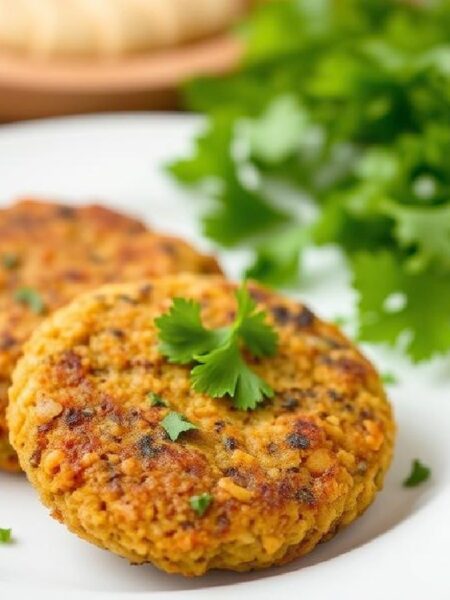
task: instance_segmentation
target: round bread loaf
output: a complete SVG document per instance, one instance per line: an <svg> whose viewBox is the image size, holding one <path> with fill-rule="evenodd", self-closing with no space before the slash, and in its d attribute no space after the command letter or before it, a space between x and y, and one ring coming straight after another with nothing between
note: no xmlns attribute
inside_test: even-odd
<svg viewBox="0 0 450 600"><path fill-rule="evenodd" d="M0 48L16 51L40 57L89 56L115 56L176 45L221 31L246 11L249 0L0 0Z"/></svg>

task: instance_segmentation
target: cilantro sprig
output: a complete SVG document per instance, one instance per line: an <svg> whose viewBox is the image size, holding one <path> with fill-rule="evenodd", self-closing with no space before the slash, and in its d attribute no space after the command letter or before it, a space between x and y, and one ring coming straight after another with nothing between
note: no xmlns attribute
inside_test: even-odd
<svg viewBox="0 0 450 600"><path fill-rule="evenodd" d="M201 321L201 307L197 302L183 298L175 298L169 311L155 321L158 331L161 353L173 363L182 364L197 363L191 370L192 385L195 390L209 395L215 398L231 397L236 408L243 410L253 409L267 397L272 397L273 391L269 385L251 369L246 360L244 350L256 357L272 356L276 353L278 340L277 332L266 322L266 313L258 309L247 288L244 284L236 292L237 310L235 320L230 326L217 329L207 329Z"/></svg>
<svg viewBox="0 0 450 600"><path fill-rule="evenodd" d="M450 146L450 94L448 2L393 2L389 0L348 0L344 2L297 0L263 3L240 28L247 51L239 71L227 77L198 79L188 85L184 96L189 107L208 114L192 154L170 165L171 173L182 185L215 184L198 188L210 190L211 210L203 216L204 233L225 247L243 245L254 257L246 273L273 286L293 285L300 276L303 251L314 244L339 246L353 275L352 283L358 297L358 332L361 339L395 345L407 338L404 348L415 362L450 351ZM405 296L405 305L395 312L386 310L386 299L399 292Z"/></svg>

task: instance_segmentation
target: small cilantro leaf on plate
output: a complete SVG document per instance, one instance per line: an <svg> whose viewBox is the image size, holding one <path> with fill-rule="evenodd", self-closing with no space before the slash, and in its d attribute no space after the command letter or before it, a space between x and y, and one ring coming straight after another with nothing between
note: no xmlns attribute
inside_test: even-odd
<svg viewBox="0 0 450 600"><path fill-rule="evenodd" d="M12 538L12 530L7 528L0 528L0 543L3 544L10 543Z"/></svg>
<svg viewBox="0 0 450 600"><path fill-rule="evenodd" d="M15 291L14 298L16 301L24 304L28 306L35 314L39 315L45 313L45 304L41 295L37 291L30 287L21 287Z"/></svg>
<svg viewBox="0 0 450 600"><path fill-rule="evenodd" d="M403 485L405 487L415 487L419 485L428 480L431 475L431 469L423 464L419 459L415 459L412 464L411 471L408 477L404 480Z"/></svg>
<svg viewBox="0 0 450 600"><path fill-rule="evenodd" d="M396 375L394 373L390 372L383 372L381 375L382 382L386 385L395 385L398 383L398 379Z"/></svg>
<svg viewBox="0 0 450 600"><path fill-rule="evenodd" d="M191 507L199 516L203 516L206 511L212 502L214 497L210 494L205 492L201 494L192 496L189 502Z"/></svg>
<svg viewBox="0 0 450 600"><path fill-rule="evenodd" d="M167 403L165 402L161 396L153 392L149 392L147 396L148 399L151 406L156 407L167 407Z"/></svg>
<svg viewBox="0 0 450 600"><path fill-rule="evenodd" d="M195 430L199 428L193 424L194 423L189 422L185 416L181 414L174 411L170 411L164 418L161 422L161 425L168 435L172 441L176 441L182 433L186 432L190 430Z"/></svg>

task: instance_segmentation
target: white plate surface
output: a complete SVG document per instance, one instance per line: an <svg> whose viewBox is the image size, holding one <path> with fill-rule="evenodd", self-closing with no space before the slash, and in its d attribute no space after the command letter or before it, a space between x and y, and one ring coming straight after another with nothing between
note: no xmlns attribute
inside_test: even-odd
<svg viewBox="0 0 450 600"><path fill-rule="evenodd" d="M0 527L13 527L15 544L0 546L0 598L50 600L58 598L94 600L173 600L242 598L264 600L278 595L281 600L313 598L317 600L450 599L448 555L450 527L450 359L441 359L425 366L412 366L392 349L365 348L381 369L395 372L401 382L390 389L399 427L395 459L384 488L371 508L357 522L305 558L287 566L252 574L213 573L194 581L164 574L149 566L133 567L123 560L78 539L50 518L23 477L0 474ZM113 115L48 121L0 128L0 202L5 205L25 193L80 203L97 200L138 215L164 230L182 235L207 248L196 227L199 202L177 188L162 172L161 164L185 150L199 124L195 119L173 115ZM323 318L350 313L354 300L342 262L333 250L308 252L304 287L299 293ZM432 480L417 489L407 490L400 485L416 456L433 468ZM244 257L239 252L222 255L230 276L237 276Z"/></svg>

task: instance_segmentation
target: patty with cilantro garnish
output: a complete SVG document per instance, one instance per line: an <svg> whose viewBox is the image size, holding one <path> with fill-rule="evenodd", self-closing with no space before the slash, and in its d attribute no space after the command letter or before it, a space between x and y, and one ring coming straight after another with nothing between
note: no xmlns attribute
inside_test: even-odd
<svg viewBox="0 0 450 600"><path fill-rule="evenodd" d="M86 206L77 208L28 199L0 211L0 468L12 471L19 470L17 458L9 443L5 417L7 394L12 371L22 351L22 344L46 315L70 301L78 294L108 282L129 281L151 276L187 271L206 273L219 271L217 264L212 258L199 254L182 240L150 232L140 221L99 206Z"/></svg>
<svg viewBox="0 0 450 600"><path fill-rule="evenodd" d="M380 488L391 458L395 433L394 420L379 376L370 363L336 326L322 321L305 306L252 283L240 288L220 277L209 277L184 274L146 282L104 287L80 297L45 321L31 338L14 374L8 414L12 441L28 477L53 515L79 536L139 564L149 562L166 571L194 577L214 568L242 571L286 563L306 553L364 512ZM234 350L224 362L217 358L234 343ZM230 373L239 373L235 388L229 381Z"/></svg>

